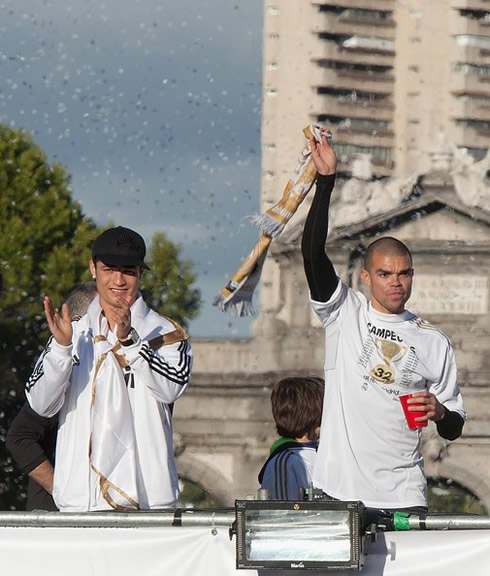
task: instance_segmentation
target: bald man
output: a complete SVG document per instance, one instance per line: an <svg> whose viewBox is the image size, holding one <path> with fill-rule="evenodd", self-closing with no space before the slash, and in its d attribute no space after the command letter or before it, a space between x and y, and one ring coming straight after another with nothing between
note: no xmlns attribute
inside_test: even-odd
<svg viewBox="0 0 490 576"><path fill-rule="evenodd" d="M327 130L319 142L311 139L312 158L318 173L315 195L306 220L302 243L303 258L313 308L324 326L326 338L325 371L325 392L320 444L313 474L313 483L332 498L343 500L361 500L368 508L391 515L394 511L427 512L427 495L423 458L420 450L421 428L409 429L399 398L409 393L414 393L411 410L420 410L423 414L415 419L424 426L428 420L434 421L438 432L444 439L453 440L461 435L466 416L457 382L457 373L453 350L448 336L404 308L410 297L414 273L410 251L401 241L390 237L379 238L367 248L361 280L369 289L369 298L353 290L339 279L325 249L328 227L329 203L334 186L336 170L336 155L326 136Z"/></svg>

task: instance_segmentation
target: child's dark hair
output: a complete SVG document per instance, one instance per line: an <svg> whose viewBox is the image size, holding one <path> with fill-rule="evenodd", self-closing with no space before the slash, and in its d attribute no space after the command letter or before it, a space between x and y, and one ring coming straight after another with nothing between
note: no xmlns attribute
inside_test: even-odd
<svg viewBox="0 0 490 576"><path fill-rule="evenodd" d="M288 377L277 382L273 387L271 397L272 411L277 431L280 436L294 438L301 438L306 435L311 440L317 440L316 430L321 423L324 389L324 381L321 377L311 376L309 377Z"/></svg>

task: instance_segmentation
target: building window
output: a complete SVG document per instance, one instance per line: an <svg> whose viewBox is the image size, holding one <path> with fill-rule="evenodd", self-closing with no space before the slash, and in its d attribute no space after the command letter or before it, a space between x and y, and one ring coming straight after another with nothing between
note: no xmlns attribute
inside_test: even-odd
<svg viewBox="0 0 490 576"><path fill-rule="evenodd" d="M490 76L490 66L486 65L471 64L465 63L461 63L454 65L455 72L461 72L468 75L476 75L482 77L486 77Z"/></svg>
<svg viewBox="0 0 490 576"><path fill-rule="evenodd" d="M324 5L320 7L320 13L328 13L337 15L342 20L353 20L371 23L386 23L392 21L392 11L375 10L355 8L347 8L338 6Z"/></svg>
<svg viewBox="0 0 490 576"><path fill-rule="evenodd" d="M473 128L479 131L490 132L490 121L484 120L480 120L469 118L457 118L456 121L457 125L462 125L469 128Z"/></svg>
<svg viewBox="0 0 490 576"><path fill-rule="evenodd" d="M490 38L485 36L469 35L456 35L456 41L459 46L468 46L486 49L490 49Z"/></svg>
<svg viewBox="0 0 490 576"><path fill-rule="evenodd" d="M325 32L320 32L319 37L320 39L334 42L339 46L351 50L365 50L375 52L381 52L392 53L394 50L394 41L374 36L366 36L351 34L352 35L342 34L333 34Z"/></svg>
<svg viewBox="0 0 490 576"><path fill-rule="evenodd" d="M321 59L317 61L321 68L330 69L372 76L386 76L392 72L392 66L388 66L367 64L352 63L327 59Z"/></svg>
<svg viewBox="0 0 490 576"><path fill-rule="evenodd" d="M475 20L483 24L490 24L490 12L485 10L479 10L461 9L459 11L460 15L471 20Z"/></svg>
<svg viewBox="0 0 490 576"><path fill-rule="evenodd" d="M490 106L490 96L479 95L471 94L462 94L457 97L457 99L463 102L465 102L477 104L481 104L485 105Z"/></svg>
<svg viewBox="0 0 490 576"><path fill-rule="evenodd" d="M376 93L357 90L351 90L339 88L325 87L317 87L317 93L321 95L333 96L341 103L354 103L362 105L367 105L380 103L389 99L389 95L382 93Z"/></svg>
<svg viewBox="0 0 490 576"><path fill-rule="evenodd" d="M340 160L344 163L348 163L351 157L356 154L367 154L371 155L373 163L382 164L390 167L392 163L392 152L391 148L372 146L362 146L351 144L343 144L336 141L335 146L336 152Z"/></svg>
<svg viewBox="0 0 490 576"><path fill-rule="evenodd" d="M320 116L321 122L329 126L339 129L351 129L355 131L364 132L362 133L370 132L374 135L378 132L391 130L391 121L373 119L359 118L355 118L326 115Z"/></svg>

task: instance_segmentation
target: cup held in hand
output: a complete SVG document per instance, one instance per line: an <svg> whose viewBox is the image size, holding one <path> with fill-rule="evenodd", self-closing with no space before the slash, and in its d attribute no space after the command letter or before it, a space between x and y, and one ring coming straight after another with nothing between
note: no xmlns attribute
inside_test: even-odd
<svg viewBox="0 0 490 576"><path fill-rule="evenodd" d="M413 430L413 429L422 428L427 426L427 420L423 421L415 421L415 418L426 415L426 412L422 411L414 411L408 410L408 406L416 407L418 404L407 404L407 400L413 396L413 394L407 394L400 397L400 402L402 406L409 428Z"/></svg>

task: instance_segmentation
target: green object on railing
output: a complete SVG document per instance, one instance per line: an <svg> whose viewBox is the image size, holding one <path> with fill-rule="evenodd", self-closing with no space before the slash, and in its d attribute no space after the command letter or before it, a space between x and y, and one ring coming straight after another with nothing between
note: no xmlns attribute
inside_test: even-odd
<svg viewBox="0 0 490 576"><path fill-rule="evenodd" d="M411 530L410 524L409 522L410 514L406 512L395 512L393 517L394 527L395 531L404 531Z"/></svg>

